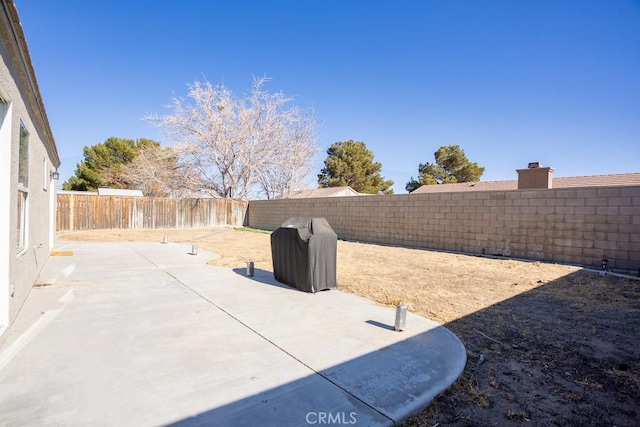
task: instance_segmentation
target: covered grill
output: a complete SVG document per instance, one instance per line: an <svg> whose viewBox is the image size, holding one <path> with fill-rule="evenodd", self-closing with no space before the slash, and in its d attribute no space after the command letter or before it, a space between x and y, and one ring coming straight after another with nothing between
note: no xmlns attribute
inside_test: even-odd
<svg viewBox="0 0 640 427"><path fill-rule="evenodd" d="M281 227L274 231L271 236L271 245L274 275L278 281L301 290L314 293L318 291L337 287L336 270L337 246L337 236L325 218L307 218L293 217L284 222Z"/></svg>

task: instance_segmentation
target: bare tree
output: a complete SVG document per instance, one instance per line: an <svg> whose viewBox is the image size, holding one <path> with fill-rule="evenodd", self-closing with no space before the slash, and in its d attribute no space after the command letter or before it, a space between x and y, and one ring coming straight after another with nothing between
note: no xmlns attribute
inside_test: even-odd
<svg viewBox="0 0 640 427"><path fill-rule="evenodd" d="M316 151L316 124L313 112L290 106L292 99L280 92L270 93L262 89L268 78L254 78L251 92L243 98L237 96L223 85L214 86L207 81L189 84L188 99L174 98L168 107L172 112L163 116L153 116L146 118L162 127L175 142L181 168L192 172L198 178L186 180L192 191L203 192L218 197L247 198L251 195L262 194L269 198L286 197L309 171L311 158Z"/></svg>
<svg viewBox="0 0 640 427"><path fill-rule="evenodd" d="M164 147L157 145L147 145L140 148L136 157L129 163L123 166L121 173L122 177L128 182L130 187L142 190L145 196L156 197L182 197L189 190L185 182L196 178L193 174L178 165L178 153L171 147Z"/></svg>
<svg viewBox="0 0 640 427"><path fill-rule="evenodd" d="M268 154L272 157L266 160L267 165L279 165L275 167L266 167L259 171L258 179L262 195L269 199L287 198L298 190L305 177L311 173L312 169L311 159L318 149L313 140L316 130L316 124L312 121L299 121L298 123L292 124L287 129L290 134L287 138L283 138L279 140L274 139L274 145Z"/></svg>

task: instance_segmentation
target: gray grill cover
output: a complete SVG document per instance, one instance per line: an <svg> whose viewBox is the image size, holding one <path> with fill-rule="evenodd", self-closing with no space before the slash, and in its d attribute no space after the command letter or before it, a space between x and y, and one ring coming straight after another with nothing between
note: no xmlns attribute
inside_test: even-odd
<svg viewBox="0 0 640 427"><path fill-rule="evenodd" d="M337 236L325 218L290 218L271 234L271 245L274 276L280 282L304 291L314 293L321 290L337 287L336 270L337 246Z"/></svg>

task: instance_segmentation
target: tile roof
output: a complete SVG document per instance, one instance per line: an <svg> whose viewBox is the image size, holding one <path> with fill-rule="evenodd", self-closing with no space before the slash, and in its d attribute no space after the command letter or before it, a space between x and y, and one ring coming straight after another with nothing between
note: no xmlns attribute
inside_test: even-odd
<svg viewBox="0 0 640 427"><path fill-rule="evenodd" d="M594 175L588 176L566 177L553 177L552 184L553 188L593 187L608 186L640 186L640 173L628 173L626 174ZM486 191L493 191L518 190L518 180L504 180L502 181L485 181L461 183L436 185L423 185L410 194L451 192Z"/></svg>
<svg viewBox="0 0 640 427"><path fill-rule="evenodd" d="M626 174L599 175L570 177L563 177L553 178L553 187L556 188L584 187L601 186L636 186L640 185L640 173L630 173Z"/></svg>
<svg viewBox="0 0 640 427"><path fill-rule="evenodd" d="M352 196L356 196L361 195L349 186L344 187L340 187L320 188L302 191L291 196L288 198L316 198L331 197Z"/></svg>

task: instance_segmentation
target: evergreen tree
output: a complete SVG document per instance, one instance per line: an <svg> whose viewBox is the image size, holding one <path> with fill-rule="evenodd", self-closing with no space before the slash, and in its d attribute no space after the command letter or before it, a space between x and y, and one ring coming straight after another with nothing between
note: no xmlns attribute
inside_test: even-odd
<svg viewBox="0 0 640 427"><path fill-rule="evenodd" d="M83 150L83 160L77 164L75 175L62 184L62 190L95 191L98 187L117 188L130 188L129 183L125 178L124 167L136 157L140 148L147 146L157 146L161 145L153 140L143 138L136 140L111 137L104 142L90 146L85 146Z"/></svg>
<svg viewBox="0 0 640 427"><path fill-rule="evenodd" d="M473 163L468 160L463 150L457 145L441 146L434 154L435 159L435 163L420 164L418 169L419 173L418 180L416 180L412 177L405 187L408 192L413 191L423 185L430 185L452 183L479 181L486 168L480 167L477 163Z"/></svg>
<svg viewBox="0 0 640 427"><path fill-rule="evenodd" d="M351 140L344 142L335 142L327 151L327 157L324 163L324 167L318 177L319 187L329 187L350 186L355 190L361 193L377 194L381 193L392 194L393 181L384 179L381 175L381 163L373 161L374 157L373 152L368 150L364 142L356 142Z"/></svg>

